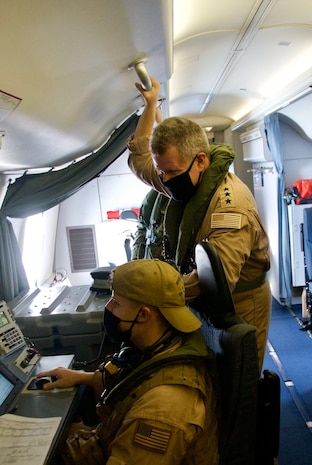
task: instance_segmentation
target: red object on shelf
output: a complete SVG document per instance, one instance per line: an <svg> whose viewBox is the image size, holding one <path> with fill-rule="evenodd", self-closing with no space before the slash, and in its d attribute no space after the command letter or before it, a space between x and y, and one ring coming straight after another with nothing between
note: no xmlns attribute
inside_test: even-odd
<svg viewBox="0 0 312 465"><path fill-rule="evenodd" d="M120 211L119 210L115 210L113 211L107 211L107 219L119 219L120 215Z"/></svg>
<svg viewBox="0 0 312 465"><path fill-rule="evenodd" d="M120 216L122 212L129 211L129 210L135 213L135 214L137 218L139 217L140 209L141 208L131 208L131 209L113 210L107 211L107 219L111 220L112 219L120 219Z"/></svg>

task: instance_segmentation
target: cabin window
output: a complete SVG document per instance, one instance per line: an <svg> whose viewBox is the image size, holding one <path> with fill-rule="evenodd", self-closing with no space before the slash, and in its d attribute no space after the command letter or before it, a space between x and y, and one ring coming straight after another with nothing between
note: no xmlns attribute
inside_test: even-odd
<svg viewBox="0 0 312 465"><path fill-rule="evenodd" d="M44 233L43 229L44 227L43 214L41 213L29 217L25 220L23 237L22 258L30 288L34 287L38 285L38 272L41 268L43 243Z"/></svg>

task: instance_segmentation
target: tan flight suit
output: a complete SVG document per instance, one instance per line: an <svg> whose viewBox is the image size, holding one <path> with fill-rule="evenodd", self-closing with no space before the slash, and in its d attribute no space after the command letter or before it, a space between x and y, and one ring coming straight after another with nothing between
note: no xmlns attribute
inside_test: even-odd
<svg viewBox="0 0 312 465"><path fill-rule="evenodd" d="M271 292L269 284L266 280L266 274L270 266L270 259L269 240L258 214L255 201L249 189L238 177L231 173L227 173L211 199L205 216L196 236L196 243L206 239L215 246L222 260L233 296L236 312L257 328L257 338L259 361L259 370L261 371L265 352L271 312ZM136 176L160 192L167 193L155 170L149 149L149 137L144 137L127 141L130 152L129 165ZM190 301L200 294L197 272L194 271L184 276L187 300ZM218 150L223 146L217 145Z"/></svg>
<svg viewBox="0 0 312 465"><path fill-rule="evenodd" d="M217 421L215 399L211 378L207 374L207 367L202 358L187 364L181 362L159 368L155 371L144 381L134 388L126 390L126 395L112 405L105 405L98 407L98 413L102 427L98 428L98 433L105 457L108 457L106 464L111 465L218 465L218 442ZM102 373L97 371L94 378L94 388L98 394L103 387ZM124 382L126 389L128 379Z"/></svg>

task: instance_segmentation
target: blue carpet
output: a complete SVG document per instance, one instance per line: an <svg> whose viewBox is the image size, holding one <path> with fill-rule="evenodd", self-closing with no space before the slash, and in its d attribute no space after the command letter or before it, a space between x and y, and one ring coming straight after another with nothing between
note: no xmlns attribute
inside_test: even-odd
<svg viewBox="0 0 312 465"><path fill-rule="evenodd" d="M301 317L301 307L297 306L289 311L273 300L273 306L269 337L269 343L264 362L264 368L272 370L278 373L281 379L281 408L280 431L280 449L278 459L279 465L310 465L312 460L312 427L307 426L308 421L312 422L312 340L307 332L300 331L297 317Z"/></svg>

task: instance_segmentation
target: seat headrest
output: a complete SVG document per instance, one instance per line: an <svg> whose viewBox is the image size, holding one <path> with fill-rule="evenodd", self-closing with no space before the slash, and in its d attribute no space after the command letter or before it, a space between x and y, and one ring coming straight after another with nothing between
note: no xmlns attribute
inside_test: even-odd
<svg viewBox="0 0 312 465"><path fill-rule="evenodd" d="M239 323L245 323L245 320L235 313L235 309L229 284L224 270L222 261L217 252L214 246L207 241L202 241L195 246L195 258L201 291L201 295L197 301L196 305L196 309L205 315L215 327L222 328L227 328Z"/></svg>

